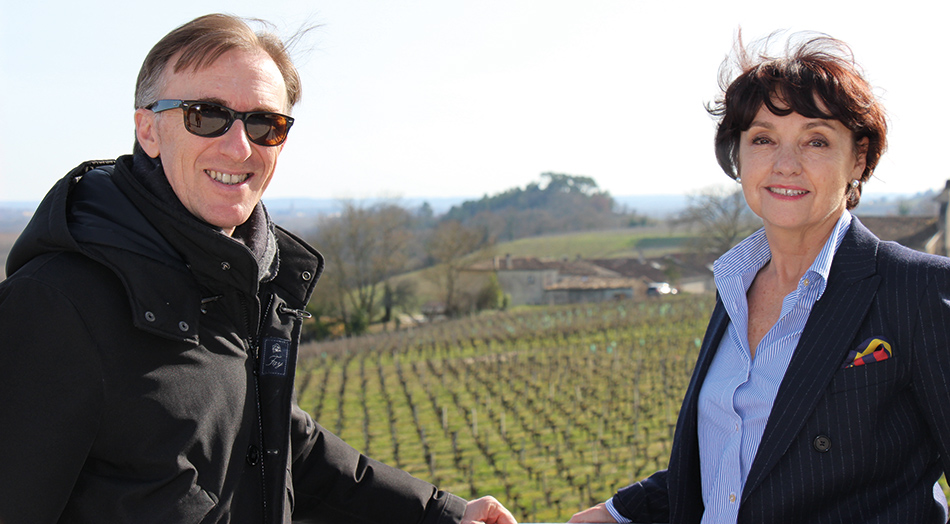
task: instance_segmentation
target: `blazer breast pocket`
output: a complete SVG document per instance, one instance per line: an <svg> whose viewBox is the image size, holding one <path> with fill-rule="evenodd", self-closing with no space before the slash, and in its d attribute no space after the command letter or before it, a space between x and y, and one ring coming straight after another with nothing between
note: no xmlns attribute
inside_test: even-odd
<svg viewBox="0 0 950 524"><path fill-rule="evenodd" d="M833 376L829 387L831 392L834 393L865 388L897 380L899 375L900 363L897 358L890 358L883 361L838 370Z"/></svg>

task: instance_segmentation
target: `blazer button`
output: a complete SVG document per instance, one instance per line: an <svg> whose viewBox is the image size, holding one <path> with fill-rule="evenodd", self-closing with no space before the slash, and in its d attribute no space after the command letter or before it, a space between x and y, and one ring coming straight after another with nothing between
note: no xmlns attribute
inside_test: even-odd
<svg viewBox="0 0 950 524"><path fill-rule="evenodd" d="M820 435L815 438L813 442L813 446L815 450L822 453L827 452L831 449L832 444L831 440L828 436Z"/></svg>
<svg viewBox="0 0 950 524"><path fill-rule="evenodd" d="M246 459L248 465L252 466L256 466L259 460L260 456L260 452L258 448L254 445L250 445L247 452Z"/></svg>

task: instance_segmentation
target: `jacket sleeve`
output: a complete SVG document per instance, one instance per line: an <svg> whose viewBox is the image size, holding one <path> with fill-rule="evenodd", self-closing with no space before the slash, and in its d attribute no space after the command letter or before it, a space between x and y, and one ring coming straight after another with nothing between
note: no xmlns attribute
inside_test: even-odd
<svg viewBox="0 0 950 524"><path fill-rule="evenodd" d="M928 281L918 310L919 314L913 332L914 355L913 374L913 388L922 412L935 439L944 473L950 478L950 268L944 266L933 271Z"/></svg>
<svg viewBox="0 0 950 524"><path fill-rule="evenodd" d="M413 524L456 524L460 522L466 506L464 499L438 489L431 484L414 477L403 471L362 455L338 437L317 424L294 403L292 417L291 440L293 456L292 471L295 506L293 514L294 521L319 518L319 522Z"/></svg>
<svg viewBox="0 0 950 524"><path fill-rule="evenodd" d="M43 283L23 277L6 281L0 288L0 427L0 523L57 523L66 504L95 437L102 401L101 370L82 317L67 297Z"/></svg>
<svg viewBox="0 0 950 524"><path fill-rule="evenodd" d="M667 470L661 470L643 480L620 489L612 498L613 506L620 514L634 522L669 522L670 518L669 495L667 484Z"/></svg>

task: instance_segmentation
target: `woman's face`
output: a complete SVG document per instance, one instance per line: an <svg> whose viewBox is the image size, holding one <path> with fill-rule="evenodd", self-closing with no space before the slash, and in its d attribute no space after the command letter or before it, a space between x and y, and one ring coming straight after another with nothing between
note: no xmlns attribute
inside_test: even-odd
<svg viewBox="0 0 950 524"><path fill-rule="evenodd" d="M860 179L865 167L864 154L856 154L852 132L839 121L806 117L794 112L786 116L776 116L763 105L758 112L749 129L741 134L739 150L739 173L745 198L752 211L763 219L767 232L780 230L806 237L813 235L822 238L826 236L846 208L847 186L854 180Z"/></svg>

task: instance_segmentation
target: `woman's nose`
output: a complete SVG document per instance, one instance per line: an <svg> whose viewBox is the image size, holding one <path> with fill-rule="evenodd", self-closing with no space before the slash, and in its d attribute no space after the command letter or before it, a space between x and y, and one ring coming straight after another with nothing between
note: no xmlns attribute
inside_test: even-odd
<svg viewBox="0 0 950 524"><path fill-rule="evenodd" d="M799 149L793 145L782 145L777 148L773 166L773 171L785 175L796 175L801 173L801 162Z"/></svg>

